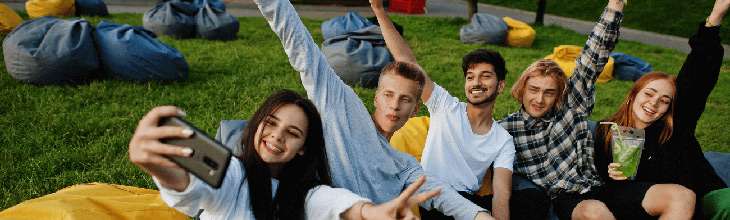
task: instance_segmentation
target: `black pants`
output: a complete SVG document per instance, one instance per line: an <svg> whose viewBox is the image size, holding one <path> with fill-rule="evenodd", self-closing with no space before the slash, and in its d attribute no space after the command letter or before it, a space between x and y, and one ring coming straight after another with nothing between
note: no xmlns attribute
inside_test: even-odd
<svg viewBox="0 0 730 220"><path fill-rule="evenodd" d="M549 201L546 195L540 190L529 188L530 189L517 190L513 190L510 199L510 219L519 220L523 220L546 219L549 206ZM466 192L459 192L463 197L471 201L475 204L483 208L492 211L492 196L483 196L473 195ZM420 207L421 219L426 220L450 220L454 218L443 214L437 210L433 209L430 212Z"/></svg>
<svg viewBox="0 0 730 220"><path fill-rule="evenodd" d="M643 209L642 202L647 191L654 184L646 182L625 181L623 182L617 182L609 183L602 187L598 187L584 194L566 194L560 195L552 201L556 213L560 219L571 219L572 213L576 206L584 200L597 200L603 202L617 219L656 219L657 217L651 216Z"/></svg>

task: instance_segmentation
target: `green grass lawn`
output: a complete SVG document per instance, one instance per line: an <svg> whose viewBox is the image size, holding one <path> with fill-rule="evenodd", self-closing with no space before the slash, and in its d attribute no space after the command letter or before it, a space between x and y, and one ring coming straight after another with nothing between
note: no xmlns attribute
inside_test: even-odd
<svg viewBox="0 0 730 220"><path fill-rule="evenodd" d="M7 74L4 64L0 65L0 168L0 209L5 209L22 201L44 195L74 184L92 182L102 182L155 188L150 178L127 160L127 146L138 120L152 107L160 105L177 105L188 111L187 119L208 133L214 134L221 119L247 119L272 91L287 88L303 92L298 75L290 66L278 40L262 18L240 18L241 26L238 41L218 42L195 39L179 40L163 37L163 41L179 49L185 56L190 66L190 79L182 82L164 84L156 83L134 83L112 80L95 82L78 86L36 86L18 83ZM406 28L406 36L419 59L432 78L457 96L463 99L463 81L460 66L461 56L474 49L482 47L498 50L504 55L508 65L507 82L510 86L529 63L551 52L553 47L560 44L573 44L582 45L586 37L557 27L537 27L538 36L533 48L510 48L497 46L463 45L458 39L458 28L467 22L459 18L397 17L393 19ZM704 150L729 152L730 135L725 134L730 117L730 62L725 62L718 86L713 93L697 132ZM641 57L652 63L658 69L673 73L677 72L685 56L676 51L630 42L621 42L616 50ZM593 119L604 118L615 110L630 86L630 82L613 81L598 86L597 103ZM518 109L518 104L507 95L499 95L495 117L500 118ZM118 14L109 19L117 22L141 25L141 14ZM317 42L322 42L318 20L305 20ZM366 105L372 110L373 90L356 88ZM427 114L422 107L421 114Z"/></svg>
<svg viewBox="0 0 730 220"><path fill-rule="evenodd" d="M625 17L623 25L632 28L666 34L685 37L690 37L695 31L699 22L703 22L710 12L714 4L715 0L698 0L688 1L666 0L632 0L625 8ZM546 13L566 17L576 18L581 20L594 21L606 5L607 0L583 0L579 1L571 0L546 0L547 4ZM537 7L537 0L479 0L480 2L532 11L536 11ZM728 24L730 17L725 17L723 24L721 36L723 43L730 44L730 29Z"/></svg>

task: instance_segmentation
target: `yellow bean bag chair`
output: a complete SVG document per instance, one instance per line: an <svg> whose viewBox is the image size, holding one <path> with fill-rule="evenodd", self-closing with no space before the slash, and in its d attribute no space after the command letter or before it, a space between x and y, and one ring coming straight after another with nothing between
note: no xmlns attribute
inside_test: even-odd
<svg viewBox="0 0 730 220"><path fill-rule="evenodd" d="M21 23L22 23L22 18L13 10L6 5L1 3L0 4L0 33L7 33L11 31Z"/></svg>
<svg viewBox="0 0 730 220"><path fill-rule="evenodd" d="M531 26L524 22L508 17L503 17L504 22L508 25L508 31L506 41L506 45L514 47L531 47L533 43L536 36L536 32Z"/></svg>
<svg viewBox="0 0 730 220"><path fill-rule="evenodd" d="M396 131L393 135L390 140L390 144L396 149L402 152L409 154L414 156L419 162L425 145L426 136L428 131L430 120L429 116L421 116L419 117L414 117L410 118L402 128Z"/></svg>
<svg viewBox="0 0 730 220"><path fill-rule="evenodd" d="M427 116L422 116L410 118L402 128L396 131L390 140L390 144L396 149L402 152L413 155L419 162L421 158L425 144L430 122L430 118ZM490 195L492 194L491 180L492 178L492 169L489 169L483 179L483 184L477 194L481 196Z"/></svg>
<svg viewBox="0 0 730 220"><path fill-rule="evenodd" d="M576 60L582 51L582 47L577 46L573 45L561 45L554 48L553 53L545 57L545 59L549 59L555 61L560 67L564 72L567 77L571 76L576 66ZM603 70L600 74L597 80L598 83L605 83L609 81L613 78L614 60L613 58L609 57L608 63L605 66Z"/></svg>
<svg viewBox="0 0 730 220"><path fill-rule="evenodd" d="M0 212L0 219L9 220L63 219L67 220L126 219L187 220L188 217L172 208L168 207L160 198L158 191L128 186L99 183L90 183L71 186L42 197L26 201Z"/></svg>
<svg viewBox="0 0 730 220"><path fill-rule="evenodd" d="M55 16L59 17L68 16L73 16L75 12L75 0L30 0L26 2L26 10L28 14L31 18L36 18L46 16Z"/></svg>

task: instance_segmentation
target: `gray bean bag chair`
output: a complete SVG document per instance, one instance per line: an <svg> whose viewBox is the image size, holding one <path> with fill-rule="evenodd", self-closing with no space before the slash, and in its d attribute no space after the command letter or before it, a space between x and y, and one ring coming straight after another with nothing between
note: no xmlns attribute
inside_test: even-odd
<svg viewBox="0 0 730 220"><path fill-rule="evenodd" d="M201 8L205 6L205 5L209 5L212 7L221 11L226 11L226 7L223 1L221 0L194 0L193 3L199 8Z"/></svg>
<svg viewBox="0 0 730 220"><path fill-rule="evenodd" d="M321 24L321 29L323 37L326 40L340 35L344 35L348 33L356 31L373 25L369 20L361 16L355 12L349 12L344 16L336 17L326 21Z"/></svg>
<svg viewBox="0 0 730 220"><path fill-rule="evenodd" d="M77 16L81 16L85 15L90 16L108 16L109 14L106 4L101 0L75 0L75 12Z"/></svg>
<svg viewBox="0 0 730 220"><path fill-rule="evenodd" d="M233 16L220 9L216 8L208 0L204 0L195 18L196 22L198 36L211 40L231 40L236 39L236 36L239 30L239 21Z"/></svg>
<svg viewBox="0 0 730 220"><path fill-rule="evenodd" d="M99 49L99 53L103 68L107 74L114 78L133 81L165 81L182 80L188 78L188 65L182 54L175 49L164 44L155 38L155 34L140 27L134 27L127 25L120 25L103 21L98 25L94 36Z"/></svg>
<svg viewBox="0 0 730 220"><path fill-rule="evenodd" d="M51 17L44 17L26 21L17 27L5 37L2 47L6 69L11 77L22 82L41 85L54 84L81 83L86 82L95 76L100 66L92 36L92 27L89 22L83 19L64 20Z"/></svg>
<svg viewBox="0 0 730 220"><path fill-rule="evenodd" d="M177 0L159 2L156 6L145 13L143 19L143 24L144 28L153 32L158 35L166 35L178 38L191 38L196 36L196 27L195 16L199 8L191 2Z"/></svg>
<svg viewBox="0 0 730 220"><path fill-rule="evenodd" d="M470 24L463 26L460 30L460 39L463 43L474 44L504 44L507 35L508 27L504 21L500 18L486 13L477 13L472 18Z"/></svg>
<svg viewBox="0 0 730 220"><path fill-rule="evenodd" d="M382 68L394 60L385 45L383 37L379 27L372 25L365 28L343 35L339 35L324 41L322 49L329 63L343 81L350 85L357 85L367 88L373 88L377 86L379 75Z"/></svg>

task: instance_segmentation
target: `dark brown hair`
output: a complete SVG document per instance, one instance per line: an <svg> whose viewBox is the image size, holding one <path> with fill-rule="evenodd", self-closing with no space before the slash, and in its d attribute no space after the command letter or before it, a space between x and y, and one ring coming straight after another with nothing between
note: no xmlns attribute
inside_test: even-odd
<svg viewBox="0 0 730 220"><path fill-rule="evenodd" d="M269 96L254 114L243 132L242 142L243 152L242 158L247 175L249 195L255 219L269 220L276 219L304 219L304 201L308 191L318 185L331 185L331 180L327 159L321 119L317 109L311 101L290 90L283 90ZM308 120L308 126L306 138L303 146L304 154L296 156L284 166L279 177L279 185L273 200L272 198L271 173L266 163L260 157L255 149L254 137L258 127L267 117L275 112L282 106L288 104L294 104L303 110Z"/></svg>
<svg viewBox="0 0 730 220"><path fill-rule="evenodd" d="M505 80L506 72L505 61L499 52L486 49L477 49L465 55L462 59L462 68L464 76L466 77L467 71L473 67L478 64L484 63L491 64L494 68L497 77L499 81Z"/></svg>

